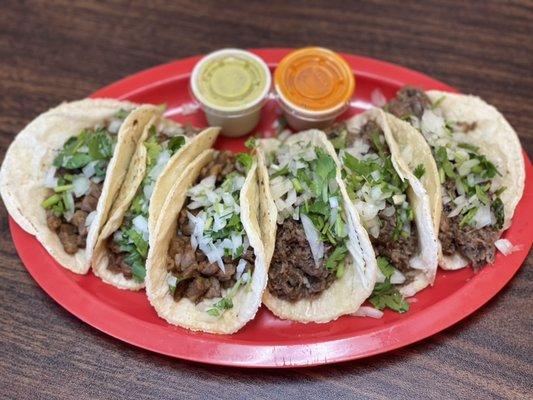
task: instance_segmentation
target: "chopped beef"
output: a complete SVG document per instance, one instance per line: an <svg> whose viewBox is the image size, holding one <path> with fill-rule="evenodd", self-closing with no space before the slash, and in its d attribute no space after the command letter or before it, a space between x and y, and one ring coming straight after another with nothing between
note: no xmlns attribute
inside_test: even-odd
<svg viewBox="0 0 533 400"><path fill-rule="evenodd" d="M397 93L396 98L387 103L384 109L390 113L402 119L411 116L416 116L417 118L421 118L425 109L431 107L432 103L431 101L424 91L418 88L407 86L400 89Z"/></svg>
<svg viewBox="0 0 533 400"><path fill-rule="evenodd" d="M488 226L480 229L467 225L461 228L460 225L461 216L449 218L447 215L451 210L451 206L448 204L444 206L444 211L441 217L439 236L442 248L443 254L450 256L458 252L460 254L471 262L474 269L477 270L487 263L493 263L495 255L495 247L494 243L498 238L500 233L494 226Z"/></svg>
<svg viewBox="0 0 533 400"><path fill-rule="evenodd" d="M379 235L376 239L370 234L370 239L377 256L385 257L390 261L393 266L403 272L410 270L409 260L418 253L418 244L416 224L411 223L409 236L405 237L400 234L398 238L394 238L394 231L396 224L396 219L395 215L387 217L380 211L379 216L381 226L380 227Z"/></svg>
<svg viewBox="0 0 533 400"><path fill-rule="evenodd" d="M99 197L100 197L102 189L103 184L96 184L91 182L88 193L86 194L81 202L81 210L89 213L96 210Z"/></svg>
<svg viewBox="0 0 533 400"><path fill-rule="evenodd" d="M61 218L57 216L50 210L48 210L47 213L47 224L50 230L54 231L55 233L60 227L62 222Z"/></svg>
<svg viewBox="0 0 533 400"><path fill-rule="evenodd" d="M132 268L124 261L124 253L120 251L120 247L119 249L117 245L119 252L111 251L108 254L108 264L107 269L114 273L119 274L119 273L123 274L125 278L129 279L133 278ZM109 240L108 243L113 241Z"/></svg>
<svg viewBox="0 0 533 400"><path fill-rule="evenodd" d="M335 281L335 274L325 267L325 261L332 250L331 246L326 248L324 260L316 267L314 259L301 222L290 219L286 219L277 229L275 249L268 275L268 290L278 298L292 302L306 298L313 298L319 295Z"/></svg>
<svg viewBox="0 0 533 400"><path fill-rule="evenodd" d="M58 236L62 244L64 249L67 254L75 254L78 250L78 246L77 244L78 240L77 233L77 229L75 226L68 223L62 223L60 227L59 226Z"/></svg>
<svg viewBox="0 0 533 400"><path fill-rule="evenodd" d="M192 232L189 225L186 203L178 215L177 233L170 241L167 260L167 270L179 279L173 294L174 299L178 301L184 297L195 303L199 303L204 299L222 297L222 289L228 289L236 284L236 267L239 260L233 260L228 256L223 257L224 271L215 263L210 263L205 255L198 247L195 251L192 247L190 236ZM221 183L227 176L237 168L234 154L230 152L218 152L212 161L202 168L198 181L212 175L216 176L217 184ZM256 260L253 251L250 247L241 257L247 262L244 271L250 273ZM194 215L200 210L188 210Z"/></svg>
<svg viewBox="0 0 533 400"><path fill-rule="evenodd" d="M89 213L95 210L102 188L102 184L91 183L88 193L82 198L74 203L74 213L68 222L64 216L56 216L51 209L46 211L47 224L49 229L57 233L64 250L68 254L74 254L80 249L86 248L86 240L88 233L88 226L86 226L86 220Z"/></svg>
<svg viewBox="0 0 533 400"><path fill-rule="evenodd" d="M203 167L198 178L198 182L199 181L209 176L216 176L216 185L220 184L230 173L237 170L243 172L240 168L240 165L236 161L236 157L234 153L227 151L223 151L221 152L217 152L213 160Z"/></svg>

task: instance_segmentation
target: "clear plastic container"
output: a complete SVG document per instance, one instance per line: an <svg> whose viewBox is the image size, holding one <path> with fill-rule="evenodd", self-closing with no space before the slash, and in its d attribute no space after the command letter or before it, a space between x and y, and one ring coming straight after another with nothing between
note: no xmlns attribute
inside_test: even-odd
<svg viewBox="0 0 533 400"><path fill-rule="evenodd" d="M197 100L204 112L210 126L218 126L222 128L222 134L231 137L243 136L253 130L259 121L262 108L268 95L271 85L271 76L269 68L261 58L250 52L238 49L224 49L212 53L201 59L194 68L192 73L190 87L193 97Z"/></svg>
<svg viewBox="0 0 533 400"><path fill-rule="evenodd" d="M298 49L284 57L276 69L274 77L274 84L276 96L289 125L297 131L314 128L321 129L333 123L335 119L347 109L355 89L355 78L348 64L340 56L328 49L317 47Z"/></svg>

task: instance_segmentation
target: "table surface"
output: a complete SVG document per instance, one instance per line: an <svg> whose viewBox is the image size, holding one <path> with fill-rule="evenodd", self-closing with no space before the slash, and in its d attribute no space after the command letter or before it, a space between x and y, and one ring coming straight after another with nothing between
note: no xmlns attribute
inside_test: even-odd
<svg viewBox="0 0 533 400"><path fill-rule="evenodd" d="M226 47L299 47L312 44L389 61L426 73L465 92L476 93L500 109L516 129L528 154L533 155L532 107L533 77L533 2L478 2L446 1L424 2L358 2L325 1L306 4L302 1L255 1L222 3L205 1L140 2L116 1L100 2L59 0L54 2L3 0L0 18L0 152L2 156L16 133L35 116L62 101L83 98L100 87L132 73L165 62ZM512 282L488 304L465 321L422 342L382 356L330 366L292 370L248 370L207 366L176 360L137 349L96 331L62 309L35 284L20 262L9 234L6 209L0 206L0 394L2 398L90 399L130 397L145 398L247 398L398 398L525 398L533 392L533 278L531 254Z"/></svg>

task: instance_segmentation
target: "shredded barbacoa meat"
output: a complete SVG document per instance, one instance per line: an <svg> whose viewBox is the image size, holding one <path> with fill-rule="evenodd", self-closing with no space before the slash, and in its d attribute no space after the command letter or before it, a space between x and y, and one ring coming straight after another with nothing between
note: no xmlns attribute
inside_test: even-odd
<svg viewBox="0 0 533 400"><path fill-rule="evenodd" d="M293 302L303 299L317 297L335 281L335 273L325 268L325 262L332 250L331 246L326 247L323 260L319 266L315 265L314 259L301 222L288 218L277 228L275 250L268 274L268 289L272 294L281 299Z"/></svg>
<svg viewBox="0 0 533 400"><path fill-rule="evenodd" d="M209 263L204 253L199 249L193 250L190 237L191 233L187 211L195 216L200 210L188 210L185 203L179 214L176 235L171 239L167 259L167 270L179 279L173 295L176 302L185 297L197 304L204 299L216 298L222 295L222 289L228 289L236 284L236 268L239 260L233 260L228 256L223 257L225 272L220 269L217 263ZM236 171L237 165L235 155L230 152L219 152L211 162L202 168L198 181L210 176L216 176L216 184L221 184L229 174ZM251 273L255 262L255 254L250 246L241 257L247 262L244 272Z"/></svg>
<svg viewBox="0 0 533 400"><path fill-rule="evenodd" d="M84 196L74 203L75 208L74 213L70 221L67 221L63 216L57 217L52 210L46 210L47 220L47 224L50 229L57 234L64 249L67 254L74 254L80 249L85 248L88 228L85 224L87 216L92 212L96 210L97 204L102 191L103 184L91 182L88 193Z"/></svg>

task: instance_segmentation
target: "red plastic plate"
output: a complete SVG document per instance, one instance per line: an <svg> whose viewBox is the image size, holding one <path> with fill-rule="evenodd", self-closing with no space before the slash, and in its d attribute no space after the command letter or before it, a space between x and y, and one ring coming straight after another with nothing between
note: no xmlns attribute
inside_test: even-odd
<svg viewBox="0 0 533 400"><path fill-rule="evenodd" d="M71 313L92 326L118 339L149 350L175 357L213 364L254 367L287 367L316 365L361 358L396 349L435 334L469 315L493 297L514 275L528 254L533 238L528 209L533 206L533 169L526 154L526 186L524 195L517 208L512 227L503 235L514 244L521 246L519 250L507 256L498 253L494 264L487 266L477 275L470 268L453 272L439 271L435 285L419 293L412 302L410 311L402 315L387 311L382 319L361 318L346 316L327 324L302 324L279 320L263 307L254 319L239 332L229 336L194 333L168 324L158 317L147 301L144 291L136 292L122 291L103 283L91 273L82 277L72 273L57 264L33 236L28 235L10 218L10 228L17 251L30 274L51 297ZM179 121L190 121L200 126L205 125L205 120L199 112L190 113L191 100L188 89L189 74L199 57L194 57L152 68L126 78L96 92L91 97L111 97L149 103L167 103L167 115ZM406 84L412 84L428 89L455 90L445 84L419 73L387 63L367 58L344 54L356 75L357 85L351 108L341 119L371 106L372 91L378 89L388 98L392 97L398 88ZM262 49L254 51L273 68L290 49ZM271 101L264 110L260 129L271 131L279 112ZM243 149L243 139L220 138L216 147L237 150Z"/></svg>

